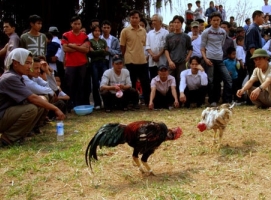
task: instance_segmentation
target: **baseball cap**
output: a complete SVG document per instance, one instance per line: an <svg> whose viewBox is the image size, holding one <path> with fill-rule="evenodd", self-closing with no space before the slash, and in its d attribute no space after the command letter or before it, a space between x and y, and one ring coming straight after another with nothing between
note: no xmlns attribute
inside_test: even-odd
<svg viewBox="0 0 271 200"><path fill-rule="evenodd" d="M160 70L164 69L168 70L169 69L168 66L165 65L162 65L158 66L158 68L159 72Z"/></svg>
<svg viewBox="0 0 271 200"><path fill-rule="evenodd" d="M122 56L120 55L115 55L112 60L114 64L115 63L118 63L123 62Z"/></svg>
<svg viewBox="0 0 271 200"><path fill-rule="evenodd" d="M199 22L197 21L192 21L191 23L191 27L198 27L199 26Z"/></svg>
<svg viewBox="0 0 271 200"><path fill-rule="evenodd" d="M49 32L59 32L57 27L53 26L49 27Z"/></svg>

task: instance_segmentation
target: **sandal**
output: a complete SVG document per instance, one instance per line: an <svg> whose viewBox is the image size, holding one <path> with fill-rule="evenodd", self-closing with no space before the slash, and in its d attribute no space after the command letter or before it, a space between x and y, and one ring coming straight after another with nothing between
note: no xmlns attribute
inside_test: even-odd
<svg viewBox="0 0 271 200"><path fill-rule="evenodd" d="M106 109L105 112L108 113L112 112L112 110L108 109Z"/></svg>

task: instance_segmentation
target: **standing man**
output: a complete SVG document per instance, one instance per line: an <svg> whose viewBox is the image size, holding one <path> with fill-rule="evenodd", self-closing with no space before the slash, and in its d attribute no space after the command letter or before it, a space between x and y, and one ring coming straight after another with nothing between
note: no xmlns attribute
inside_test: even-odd
<svg viewBox="0 0 271 200"><path fill-rule="evenodd" d="M201 35L199 33L199 23L198 21L194 21L191 23L192 33L192 34L188 36L190 36L192 41L193 51L191 55L191 57L196 56L201 60L202 59L202 55L200 50L201 44ZM198 62L201 63L201 62L202 61Z"/></svg>
<svg viewBox="0 0 271 200"><path fill-rule="evenodd" d="M219 10L218 11L221 15L222 19L222 23L224 21L226 21L226 13L225 8L224 10L222 5L219 5Z"/></svg>
<svg viewBox="0 0 271 200"><path fill-rule="evenodd" d="M31 27L29 32L27 32L21 35L21 38L20 43L21 47L26 49L32 52L33 56L46 56L47 48L46 35L42 33L40 33L40 31L42 27L42 20L40 16L36 15L31 15L29 18L29 22Z"/></svg>
<svg viewBox="0 0 271 200"><path fill-rule="evenodd" d="M151 19L154 29L150 31L149 32L147 36L146 50L148 51L149 55L149 67L150 77L151 79L157 76L157 72L158 70L157 66L162 65L166 65L166 58L164 52L165 39L169 32L163 28L162 29L163 18L162 16L158 14L154 14Z"/></svg>
<svg viewBox="0 0 271 200"><path fill-rule="evenodd" d="M3 22L3 29L5 34L9 37L9 41L8 42L3 49L0 50L0 56L6 55L4 56L7 57L10 52L14 49L19 47L20 39L16 32L15 33L16 25L13 19L4 19Z"/></svg>
<svg viewBox="0 0 271 200"><path fill-rule="evenodd" d="M247 30L251 24L251 22L250 18L246 18L244 28L245 31L247 31Z"/></svg>
<svg viewBox="0 0 271 200"><path fill-rule="evenodd" d="M70 31L64 33L62 39L61 43L63 47L65 54L65 65L66 69L65 72L65 76L67 87L67 94L71 97L70 108L77 105L82 105L83 101L83 93L80 88L83 88L84 79L85 77L87 64L88 62L86 54L89 52L90 44L87 35L83 32L80 31L82 25L80 16L75 16L71 18L70 25L72 26Z"/></svg>
<svg viewBox="0 0 271 200"><path fill-rule="evenodd" d="M186 69L186 63L190 58L192 54L192 50L193 50L191 43L191 39L187 34L182 32L182 25L185 19L181 16L176 15L173 19L175 31L176 32L168 34L166 38L165 50L165 54L167 59L170 70L170 74L176 79L176 88L179 88L180 78L180 73L184 70ZM177 91L178 92L178 96L179 96L179 92Z"/></svg>
<svg viewBox="0 0 271 200"><path fill-rule="evenodd" d="M187 4L188 8L185 12L185 19L184 17L186 26L185 31L185 33L187 33L191 31L190 23L191 25L191 23L194 19L194 13L191 9L192 7L192 3L189 3Z"/></svg>
<svg viewBox="0 0 271 200"><path fill-rule="evenodd" d="M148 67L146 59L144 52L144 47L146 44L146 33L145 29L139 26L140 18L142 17L140 12L136 10L132 10L129 14L130 20L130 25L122 30L120 36L120 43L122 54L125 60L125 64L128 70L129 70L133 88L136 88L136 82L138 77L142 87L144 99L146 103L149 102L150 89L149 84L150 83L148 71ZM136 108L139 108L138 104L133 106Z"/></svg>
<svg viewBox="0 0 271 200"><path fill-rule="evenodd" d="M215 7L214 6L214 2L212 1L210 1L209 6L210 7L206 9L205 13L205 17L207 17L208 18L208 22L209 21L209 17L212 13L217 11Z"/></svg>
<svg viewBox="0 0 271 200"><path fill-rule="evenodd" d="M205 30L201 35L202 42L201 43L201 52L204 60L207 66L208 82L209 89L208 92L209 99L208 100L211 106L216 106L219 101L220 97L220 82L222 78L224 85L223 96L222 98L224 103L232 103L232 91L231 93L232 85L232 80L230 76L226 67L223 62L223 50L222 48L224 44L227 35L224 29L220 28L221 16L219 12L215 12L210 15L210 20L211 26Z"/></svg>
<svg viewBox="0 0 271 200"><path fill-rule="evenodd" d="M109 54L107 57L106 55L107 69L112 68L112 57L115 55L121 55L121 51L119 41L118 39L110 34L111 30L111 22L107 21L109 20L104 20L102 23L102 32L101 39L104 39L107 43L108 48L107 50Z"/></svg>
<svg viewBox="0 0 271 200"><path fill-rule="evenodd" d="M268 0L264 0L264 5L262 7L262 12L265 14L271 15L271 6L269 5L268 4Z"/></svg>
<svg viewBox="0 0 271 200"><path fill-rule="evenodd" d="M259 48L262 48L262 42L261 31L259 27L259 26L263 24L264 20L264 14L262 11L258 10L257 10L252 13L253 24L251 24L246 32L244 46L245 44L246 56L246 63L245 61L247 68L249 77L251 77L253 71L255 67L255 64L251 57L252 56L254 51Z"/></svg>

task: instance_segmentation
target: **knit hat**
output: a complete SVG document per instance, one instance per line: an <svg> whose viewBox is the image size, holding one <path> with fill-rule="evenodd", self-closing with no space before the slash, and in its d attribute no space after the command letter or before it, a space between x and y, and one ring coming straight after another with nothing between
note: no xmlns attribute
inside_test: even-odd
<svg viewBox="0 0 271 200"><path fill-rule="evenodd" d="M265 57L269 58L269 55L268 55L266 50L260 49L256 49L253 54L251 58L252 59L259 57Z"/></svg>

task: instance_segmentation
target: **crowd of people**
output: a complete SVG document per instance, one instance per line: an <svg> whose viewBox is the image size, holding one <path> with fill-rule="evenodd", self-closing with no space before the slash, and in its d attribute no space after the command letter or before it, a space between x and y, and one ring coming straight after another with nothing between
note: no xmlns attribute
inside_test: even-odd
<svg viewBox="0 0 271 200"><path fill-rule="evenodd" d="M30 137L41 133L40 127L52 120L56 119L63 120L66 116L75 106L91 104L89 97L93 96L95 110L103 109L107 114L118 108L123 111L140 109L144 104L151 110L199 107L206 106L216 106L220 103L253 104L261 108L271 107L271 78L269 60L271 53L270 39L264 44L266 38L261 35L266 32L264 27L266 16L270 14L268 0L264 2L263 11L257 10L252 13L252 24L248 18L244 27L235 25L234 17L230 17L230 22L226 21L226 13L222 5L216 6L212 0L210 6L204 13L199 1L196 1L196 10L192 12L192 4L188 3L188 9L183 16L175 15L169 25L169 31L163 27L163 17L159 14L153 14L149 25L138 10L132 10L129 14L129 25L122 29L119 39L111 34L111 23L108 19L101 22L97 18L90 21L90 32L87 36L86 29L82 27L80 16L71 17L70 23L71 29L60 36L57 26L50 26L47 33L41 33L42 19L37 15L30 15L29 20L30 29L25 31L20 37L16 33L16 25L12 19L3 19L4 32L9 38L9 42L0 51L0 55L5 57L5 65L1 66L0 89L0 145L9 145L23 141L25 137Z"/></svg>

